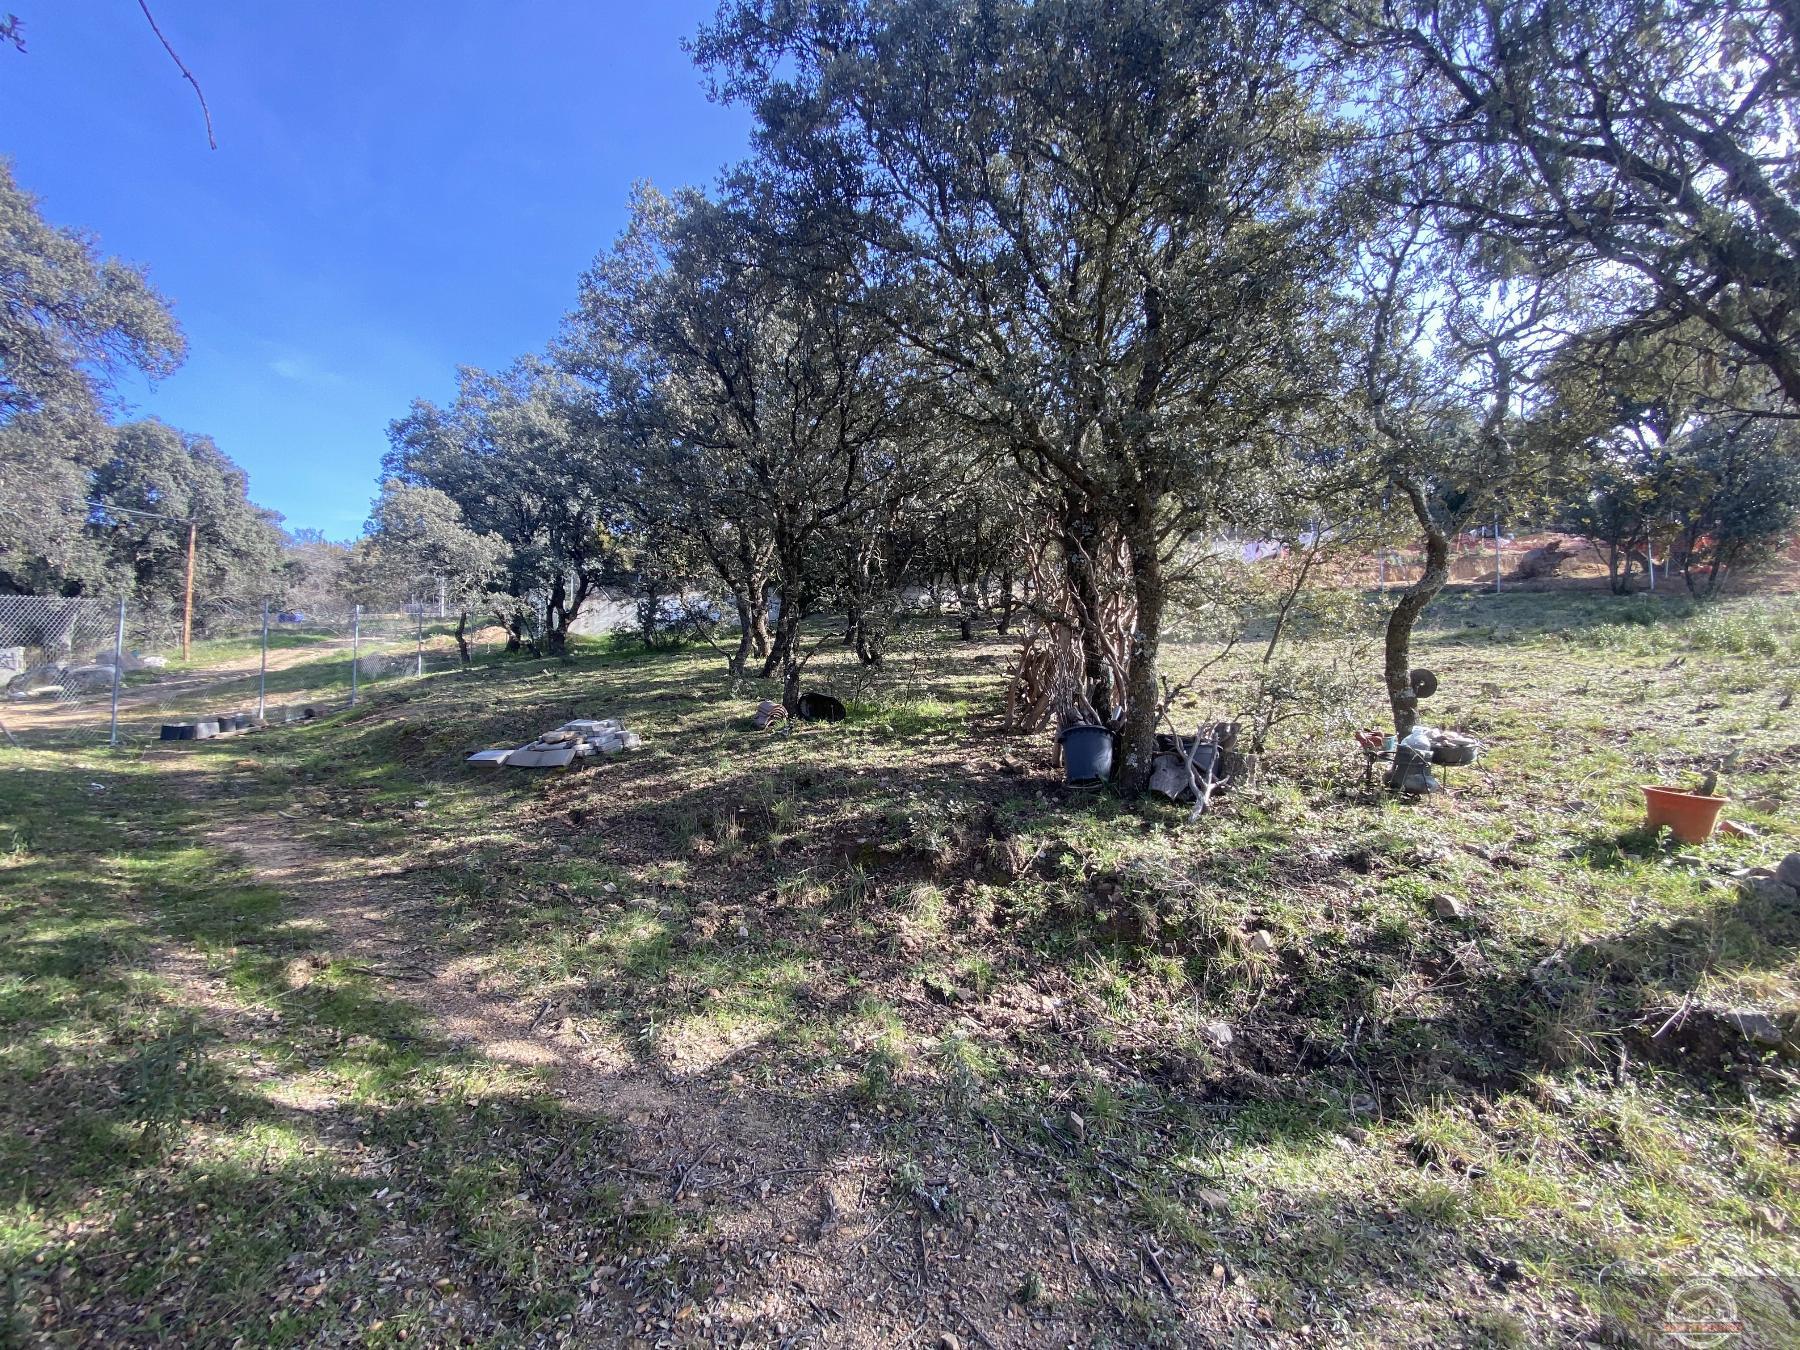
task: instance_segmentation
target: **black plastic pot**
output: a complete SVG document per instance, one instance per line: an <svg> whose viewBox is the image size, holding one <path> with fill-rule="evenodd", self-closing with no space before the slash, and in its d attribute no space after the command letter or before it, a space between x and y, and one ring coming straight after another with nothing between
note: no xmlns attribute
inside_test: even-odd
<svg viewBox="0 0 1800 1350"><path fill-rule="evenodd" d="M1100 781L1110 777L1113 760L1113 737L1105 727L1095 724L1075 724L1063 729L1059 738L1064 760L1066 781L1073 783Z"/></svg>
<svg viewBox="0 0 1800 1350"><path fill-rule="evenodd" d="M185 723L162 724L160 730L160 739L164 741L191 740L196 738L196 729L193 724Z"/></svg>

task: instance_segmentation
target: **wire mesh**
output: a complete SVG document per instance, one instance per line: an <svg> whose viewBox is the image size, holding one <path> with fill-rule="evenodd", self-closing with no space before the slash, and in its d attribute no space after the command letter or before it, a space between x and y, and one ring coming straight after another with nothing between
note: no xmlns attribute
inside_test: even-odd
<svg viewBox="0 0 1800 1350"><path fill-rule="evenodd" d="M0 723L13 744L54 740L76 728L109 725L112 695L119 676L115 665L119 604L107 599L0 595Z"/></svg>
<svg viewBox="0 0 1800 1350"><path fill-rule="evenodd" d="M181 609L128 603L121 632L117 600L0 595L0 726L16 748L144 743L183 733L182 727L299 720L343 706L381 687L461 665L455 616L439 617L435 602L372 610L349 600L331 600L302 609L257 602L196 600L190 628ZM464 636L472 660L497 652L504 635L472 624ZM119 652L117 681L114 675L114 648Z"/></svg>

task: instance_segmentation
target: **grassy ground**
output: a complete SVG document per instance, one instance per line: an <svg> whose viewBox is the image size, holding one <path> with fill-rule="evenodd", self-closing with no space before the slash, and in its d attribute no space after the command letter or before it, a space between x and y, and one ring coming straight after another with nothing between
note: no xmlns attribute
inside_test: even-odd
<svg viewBox="0 0 1800 1350"><path fill-rule="evenodd" d="M1657 1344L1671 1289L1699 1274L1725 1279L1757 1344L1792 1343L1794 1315L1756 1275L1800 1270L1800 1108L1793 1060L1800 912L1742 890L1729 872L1798 849L1800 601L1685 602L1542 594L1445 596L1417 653L1444 681L1429 715L1491 742L1490 759L1423 804L1363 793L1344 718L1288 699L1374 669L1367 638L1299 638L1266 669L1235 655L1203 675L1183 722L1267 707L1282 713L1257 779L1191 828L1184 809L1062 788L1045 738L1002 735L997 715L1008 647L916 631L875 677L827 647L812 680L852 703L848 723L759 736L711 652L606 652L415 680L316 724L123 756L51 750L9 756L0 775L0 1177L0 1251L15 1337L29 1342L620 1339L882 1344L943 1331L980 1343ZM517 1066L461 1035L408 970L349 955L317 901L379 864L418 969L519 1013L514 1030L610 1066L601 1091L578 1102L566 1070ZM466 770L462 755L576 716L620 716L646 738L639 755L559 775ZM1643 833L1638 783L1690 781L1720 765L1731 817L1756 833L1683 848ZM336 871L259 867L225 822L338 861ZM1721 1013L1763 1013L1786 1032L1787 1049L1736 1035Z"/></svg>

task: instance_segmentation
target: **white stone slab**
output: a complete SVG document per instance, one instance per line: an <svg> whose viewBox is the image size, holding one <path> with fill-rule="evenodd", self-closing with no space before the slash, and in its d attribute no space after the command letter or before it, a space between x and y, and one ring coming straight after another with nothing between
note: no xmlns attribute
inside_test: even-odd
<svg viewBox="0 0 1800 1350"><path fill-rule="evenodd" d="M505 764L509 767L546 768L559 768L568 766L575 757L575 747L571 745L545 745L536 742L514 751L508 757Z"/></svg>

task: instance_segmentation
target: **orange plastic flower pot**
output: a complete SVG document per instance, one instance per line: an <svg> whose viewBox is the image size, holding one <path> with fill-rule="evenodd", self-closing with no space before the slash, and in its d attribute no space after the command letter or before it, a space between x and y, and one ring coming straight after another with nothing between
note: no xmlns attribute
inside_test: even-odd
<svg viewBox="0 0 1800 1350"><path fill-rule="evenodd" d="M1642 788L1647 804L1647 826L1653 831L1666 824L1677 841L1694 844L1703 843L1713 834L1719 815L1727 799L1722 796L1703 796L1673 788L1647 786Z"/></svg>

